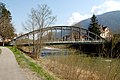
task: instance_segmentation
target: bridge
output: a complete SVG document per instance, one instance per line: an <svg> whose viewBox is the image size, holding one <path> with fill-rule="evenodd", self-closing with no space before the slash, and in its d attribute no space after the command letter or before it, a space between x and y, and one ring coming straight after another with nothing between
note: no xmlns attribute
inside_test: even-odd
<svg viewBox="0 0 120 80"><path fill-rule="evenodd" d="M37 44L38 38L39 37L40 37L43 43L47 45L62 44L102 44L106 42L106 40L100 36L97 35L92 32L91 32L86 29L74 26L51 26L53 27L48 27L32 31L19 36L14 39L10 42L11 45L15 45L17 42L17 45L30 45L34 44L32 43ZM33 38L34 40L36 42L33 42ZM92 35L93 37L90 36Z"/></svg>

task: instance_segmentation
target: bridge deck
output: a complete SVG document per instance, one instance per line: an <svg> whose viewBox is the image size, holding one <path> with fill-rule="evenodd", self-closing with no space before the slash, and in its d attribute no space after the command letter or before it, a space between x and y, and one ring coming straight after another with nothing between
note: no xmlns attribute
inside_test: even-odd
<svg viewBox="0 0 120 80"><path fill-rule="evenodd" d="M59 44L104 44L106 42L102 41L56 41L52 42L45 42L46 45L50 45Z"/></svg>

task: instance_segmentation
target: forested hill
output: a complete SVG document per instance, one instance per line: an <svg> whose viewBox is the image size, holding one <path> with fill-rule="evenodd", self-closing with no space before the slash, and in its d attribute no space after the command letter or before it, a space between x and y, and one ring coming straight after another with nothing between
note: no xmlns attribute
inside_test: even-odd
<svg viewBox="0 0 120 80"><path fill-rule="evenodd" d="M119 31L120 29L120 11L111 11L113 12L108 12L100 15L96 15L96 16L98 20L99 24L108 26L111 30L115 32L115 31ZM80 26L87 29L90 23L90 18L85 20L84 20L78 23L77 22L77 26Z"/></svg>

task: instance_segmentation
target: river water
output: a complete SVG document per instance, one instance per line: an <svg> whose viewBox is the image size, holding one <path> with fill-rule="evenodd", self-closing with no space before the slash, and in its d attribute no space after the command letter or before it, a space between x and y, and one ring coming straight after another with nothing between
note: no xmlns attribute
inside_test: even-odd
<svg viewBox="0 0 120 80"><path fill-rule="evenodd" d="M66 55L70 52L66 49L62 49L56 48L47 47L44 47L41 52L40 56L44 57L45 56L58 55Z"/></svg>

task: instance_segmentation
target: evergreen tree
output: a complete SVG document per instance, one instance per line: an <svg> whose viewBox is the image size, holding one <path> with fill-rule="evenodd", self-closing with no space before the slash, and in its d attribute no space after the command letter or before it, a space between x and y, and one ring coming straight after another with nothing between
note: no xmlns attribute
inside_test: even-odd
<svg viewBox="0 0 120 80"><path fill-rule="evenodd" d="M14 31L15 32L14 26L13 28L12 21L11 23L12 17L10 12L5 6L5 4L0 2L0 35L2 39L3 44L5 40L9 39L13 39L15 35Z"/></svg>
<svg viewBox="0 0 120 80"><path fill-rule="evenodd" d="M98 25L98 21L95 15L93 13L93 16L91 18L91 22L88 28L88 30L100 36L101 33L99 23ZM95 38L95 35L91 34L90 33L90 37Z"/></svg>

